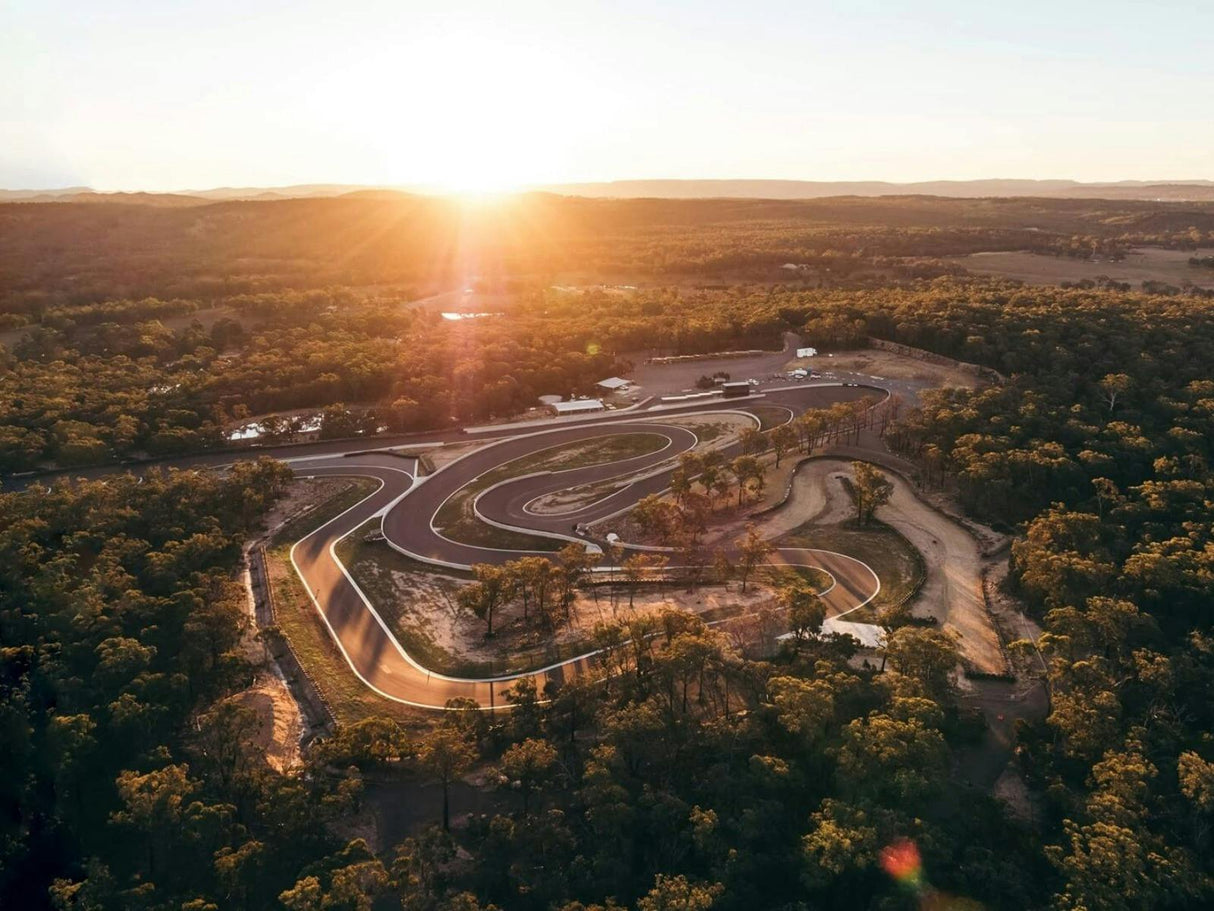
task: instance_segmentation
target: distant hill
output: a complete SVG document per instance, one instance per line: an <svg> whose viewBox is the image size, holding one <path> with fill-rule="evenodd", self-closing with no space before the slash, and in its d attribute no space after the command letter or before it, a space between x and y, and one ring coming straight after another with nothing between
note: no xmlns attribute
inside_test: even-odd
<svg viewBox="0 0 1214 911"><path fill-rule="evenodd" d="M876 181L718 180L651 179L542 185L532 189L563 196L611 199L647 198L658 199L719 199L802 200L841 197L926 196L966 199L997 198L1095 199L1185 202L1214 201L1214 181L1204 179L1166 182L1128 181L1089 183L1070 180L1036 180L1002 179L897 183ZM108 202L170 207L192 206L222 201L254 200L259 201L401 194L417 195L421 192L413 187L391 187L351 184L303 184L279 187L228 187L160 193L136 192L103 193L84 187L38 190L0 190L0 202Z"/></svg>
<svg viewBox="0 0 1214 911"><path fill-rule="evenodd" d="M379 192L386 189L374 186L335 184L308 184L269 188L249 187L238 188L228 187L200 190L186 190L175 192L100 192L88 187L74 187L58 189L26 190L0 190L0 202L96 202L125 203L166 206L202 205L218 201L243 200L272 200L333 197L362 192Z"/></svg>
<svg viewBox="0 0 1214 911"><path fill-rule="evenodd" d="M1068 180L1028 180L1006 179L901 183L873 181L829 182L785 180L693 180L661 179L547 185L541 189L560 194L604 198L723 198L806 199L843 196L927 195L960 198L1015 197L1119 199L1188 201L1214 200L1214 181L1202 180L1170 182L1125 181L1110 183L1086 183Z"/></svg>
<svg viewBox="0 0 1214 911"><path fill-rule="evenodd" d="M53 203L117 204L139 205L161 207L185 207L207 205L214 200L179 194L135 192L100 193L88 190L78 192L58 193L53 191L36 193L29 196L12 197L5 195L0 195L0 202ZM0 194L5 194L11 191L0 191Z"/></svg>

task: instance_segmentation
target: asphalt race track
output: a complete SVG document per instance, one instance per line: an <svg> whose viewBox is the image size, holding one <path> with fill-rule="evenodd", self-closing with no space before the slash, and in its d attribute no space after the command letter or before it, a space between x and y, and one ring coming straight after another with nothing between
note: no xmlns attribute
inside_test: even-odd
<svg viewBox="0 0 1214 911"><path fill-rule="evenodd" d="M489 679L460 679L432 673L409 657L335 555L336 543L368 521L380 515L387 544L413 558L439 566L464 568L476 563L502 563L530 553L552 555L549 551L514 551L470 546L444 538L431 523L446 499L487 472L552 447L628 433L665 435L669 444L658 452L610 463L514 478L485 489L474 503L480 519L529 534L576 541L574 524L592 522L628 509L645 495L667 489L671 467L664 463L697 444L695 433L685 427L661 423L664 416L744 410L756 406L784 405L793 413L886 392L875 386L807 385L772 391L756 399L649 410L526 432L483 446L419 480L414 460L379 454L321 455L292 460L292 467L299 476L358 476L375 478L381 485L374 493L297 542L290 552L292 561L311 598L354 673L367 685L386 698L416 707L442 709L450 699L469 698L488 708L506 707L504 692L522 677L531 677L539 690L587 670L597 661L594 652L532 673ZM849 556L820 550L780 549L774 559L787 565L812 567L827 572L834 582L823 595L829 617L842 615L865 604L879 591L879 582L869 566ZM525 507L539 496L589 483L632 477L636 480L600 500L569 513L540 516ZM727 457L736 454L736 445L725 450Z"/></svg>

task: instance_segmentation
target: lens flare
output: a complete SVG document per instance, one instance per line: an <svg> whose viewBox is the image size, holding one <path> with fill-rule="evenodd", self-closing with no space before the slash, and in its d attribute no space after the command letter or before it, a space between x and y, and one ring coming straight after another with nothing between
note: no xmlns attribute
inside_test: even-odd
<svg viewBox="0 0 1214 911"><path fill-rule="evenodd" d="M916 891L923 887L923 875L921 858L917 846L909 840L901 840L888 846L881 851L880 860L882 868L893 878L901 884Z"/></svg>

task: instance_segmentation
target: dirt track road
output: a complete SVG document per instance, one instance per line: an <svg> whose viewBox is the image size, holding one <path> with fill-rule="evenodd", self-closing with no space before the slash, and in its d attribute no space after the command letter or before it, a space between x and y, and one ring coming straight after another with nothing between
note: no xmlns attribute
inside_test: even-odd
<svg viewBox="0 0 1214 911"><path fill-rule="evenodd" d="M878 510L877 517L904 535L925 558L926 578L915 603L919 613L936 617L943 629L955 634L961 655L978 670L989 673L1004 673L1006 669L996 632L986 610L982 587L982 560L978 543L962 526L928 506L899 475L887 473L895 487L889 503ZM757 526L765 538L774 539L811 520L826 524L846 520L855 510L837 477L850 474L849 461L831 458L816 458L802 464L794 477L787 504L765 517Z"/></svg>

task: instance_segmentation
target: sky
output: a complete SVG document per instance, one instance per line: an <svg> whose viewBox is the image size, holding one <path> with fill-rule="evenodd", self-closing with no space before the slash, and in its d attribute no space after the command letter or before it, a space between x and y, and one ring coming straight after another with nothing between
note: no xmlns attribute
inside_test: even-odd
<svg viewBox="0 0 1214 911"><path fill-rule="evenodd" d="M1214 179L1214 4L1206 0L1016 0L852 0L641 2L634 0L340 0L212 0L0 0L0 188L88 186L101 190L172 190L321 183L392 185L454 190L498 190L555 182L668 178L754 178L900 181L989 178Z"/></svg>

